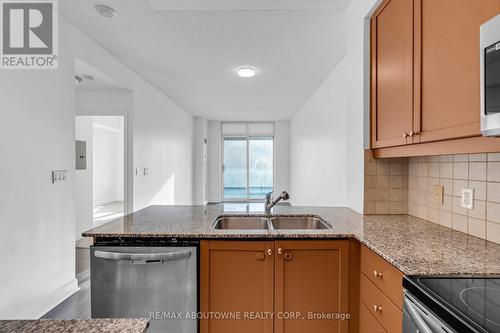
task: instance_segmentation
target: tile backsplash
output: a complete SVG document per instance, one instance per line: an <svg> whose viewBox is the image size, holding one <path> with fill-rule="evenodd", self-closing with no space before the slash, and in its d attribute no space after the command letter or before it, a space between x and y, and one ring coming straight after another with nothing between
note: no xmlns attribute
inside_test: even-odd
<svg viewBox="0 0 500 333"><path fill-rule="evenodd" d="M371 159L371 153L367 152L365 156L365 214L398 214L400 206L390 200L401 199L402 212L420 218L478 237L500 244L500 153L413 157L398 159ZM405 177L401 182L401 195L387 197L384 191L388 179L378 179L382 176L389 176L389 192L392 188L390 183L391 165L399 165L395 169ZM462 189L473 189L474 195L473 209L462 208L461 201ZM434 200L433 188L436 184L442 186L444 194L442 202ZM401 181L397 180L398 187ZM401 164L403 171L399 170Z"/></svg>
<svg viewBox="0 0 500 333"><path fill-rule="evenodd" d="M364 214L407 214L408 210L408 161L406 158L392 159L373 159L371 151L367 150L365 153L365 178L364 201Z"/></svg>

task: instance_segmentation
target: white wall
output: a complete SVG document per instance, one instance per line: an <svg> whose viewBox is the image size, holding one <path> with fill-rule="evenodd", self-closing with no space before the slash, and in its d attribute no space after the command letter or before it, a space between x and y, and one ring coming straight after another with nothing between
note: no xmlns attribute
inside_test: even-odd
<svg viewBox="0 0 500 333"><path fill-rule="evenodd" d="M74 176L75 161L74 62L72 54L64 44L66 36L62 36L58 70L3 70L0 74L0 154L2 158L0 165L0 222L2 229L0 236L0 261L2 265L0 276L0 319L23 318L33 318L41 315L52 306L77 288L75 277L75 250L74 235L75 231ZM68 170L68 179L65 183L51 184L51 170Z"/></svg>
<svg viewBox="0 0 500 333"><path fill-rule="evenodd" d="M193 195L193 204L198 205L203 205L207 204L207 186L208 182L207 177L208 173L207 166L207 144L204 142L207 140L208 130L208 123L206 119L198 117L194 117L194 135L193 150L194 172Z"/></svg>
<svg viewBox="0 0 500 333"><path fill-rule="evenodd" d="M132 91L132 110L130 119L132 123L133 169L137 167L147 167L151 169L148 176L140 175L134 177L133 188L133 209L138 210L153 204L191 204L193 197L193 117L156 88L127 67L97 45L63 19L62 20L68 34L74 34L80 36L71 38L71 47L80 59L113 79L119 86Z"/></svg>
<svg viewBox="0 0 500 333"><path fill-rule="evenodd" d="M382 0L352 0L345 11L345 45L338 47L345 47L345 55L322 85L292 120L291 178L292 198L294 204L302 205L306 204L311 205L347 206L361 213L363 209L364 159L363 153L369 133L368 121L369 97L369 18L373 10Z"/></svg>
<svg viewBox="0 0 500 333"><path fill-rule="evenodd" d="M321 86L298 112L291 121L291 201L293 205L332 206L345 206L347 202L347 163L346 159L347 153L347 130L345 90L345 71L342 62L334 69Z"/></svg>
<svg viewBox="0 0 500 333"><path fill-rule="evenodd" d="M346 68L347 75L345 76L347 101L346 105L347 123L348 130L347 135L347 161L348 165L347 176L347 206L361 214L363 211L364 165L364 147L368 148L369 136L369 103L370 99L369 86L369 60L370 50L369 19L373 11L382 0L352 0L345 12L346 32L346 53L343 64Z"/></svg>
<svg viewBox="0 0 500 333"><path fill-rule="evenodd" d="M136 176L134 183L134 211L152 205L192 204L193 196L193 117L156 90L150 90L145 87L138 87L134 92L134 112L133 121L134 141L133 145L134 157L134 167L150 167L150 174L146 176Z"/></svg>
<svg viewBox="0 0 500 333"><path fill-rule="evenodd" d="M77 114L86 114L86 111L117 111L121 110L126 111L133 109L133 91L127 90L76 90L76 109Z"/></svg>
<svg viewBox="0 0 500 333"><path fill-rule="evenodd" d="M75 143L75 100L74 71L75 57L79 57L109 76L122 86L133 91L133 129L134 165L152 166L152 175L135 180L135 210L152 203L190 203L192 199L192 116L175 104L170 99L67 22L63 17L59 21L59 70L3 71L0 75L0 90L2 94L0 101L0 154L5 157L0 164L0 219L2 226L0 237L0 257L2 264L0 279L0 318L37 318L77 289L75 267L75 163L74 159ZM51 184L51 170L70 170L67 183Z"/></svg>
<svg viewBox="0 0 500 333"><path fill-rule="evenodd" d="M92 143L93 153L93 206L103 205L117 201L124 201L124 177L123 173L124 167L124 140L123 117L117 116L95 116L93 119L93 139Z"/></svg>
<svg viewBox="0 0 500 333"><path fill-rule="evenodd" d="M93 224L93 175L92 171L93 167L93 148L93 117L89 116L77 116L75 122L75 140L86 141L86 148L87 166L86 170L75 170L75 191L76 195L75 199L76 203L76 239L80 239L82 232L91 228Z"/></svg>
<svg viewBox="0 0 500 333"><path fill-rule="evenodd" d="M221 167L222 169L221 160L222 156L221 147L221 122L219 121L210 120L207 127L208 131L207 135L208 139L207 150L207 171L208 175L207 190L207 202L220 202L222 199L222 190Z"/></svg>
<svg viewBox="0 0 500 333"><path fill-rule="evenodd" d="M290 142L291 138L290 133L290 128L291 124L289 120L275 121L274 138L274 190L276 194L286 191L290 192Z"/></svg>

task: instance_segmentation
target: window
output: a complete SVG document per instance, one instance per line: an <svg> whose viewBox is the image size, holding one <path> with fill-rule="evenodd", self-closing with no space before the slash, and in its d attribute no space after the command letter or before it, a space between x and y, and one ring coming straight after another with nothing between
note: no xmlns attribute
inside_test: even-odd
<svg viewBox="0 0 500 333"><path fill-rule="evenodd" d="M272 131L273 127L269 128L269 123L228 123L223 125L223 199L226 201L260 200L264 198L267 193L273 191L273 135L248 135L250 133L268 133ZM246 134L246 135L238 135L235 133Z"/></svg>

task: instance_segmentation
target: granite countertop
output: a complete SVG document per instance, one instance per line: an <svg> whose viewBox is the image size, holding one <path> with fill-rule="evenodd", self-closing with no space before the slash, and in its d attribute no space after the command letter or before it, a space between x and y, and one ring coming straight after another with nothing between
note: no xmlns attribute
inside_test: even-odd
<svg viewBox="0 0 500 333"><path fill-rule="evenodd" d="M83 233L87 237L160 237L208 239L270 238L289 239L324 239L355 238L381 256L407 275L443 275L456 274L479 275L500 275L500 245L458 232L442 226L406 215L362 215L346 208L279 206L273 207L273 215L305 214L318 215L334 227L330 230L215 230L210 227L219 215L263 215L263 204L221 204L204 206L151 206Z"/></svg>
<svg viewBox="0 0 500 333"><path fill-rule="evenodd" d="M149 319L83 319L81 320L10 320L0 321L0 332L5 333L49 333L53 332L62 333L111 333L141 333L145 332L149 323Z"/></svg>

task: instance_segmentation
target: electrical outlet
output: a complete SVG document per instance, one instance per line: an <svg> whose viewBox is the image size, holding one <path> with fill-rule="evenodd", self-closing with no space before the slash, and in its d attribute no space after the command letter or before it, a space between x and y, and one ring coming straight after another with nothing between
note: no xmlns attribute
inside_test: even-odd
<svg viewBox="0 0 500 333"><path fill-rule="evenodd" d="M473 209L474 197L474 193L473 189L462 189L461 204L462 207L465 208L469 209Z"/></svg>
<svg viewBox="0 0 500 333"><path fill-rule="evenodd" d="M433 188L433 202L439 204L443 204L443 192L444 190L442 185L434 185Z"/></svg>

